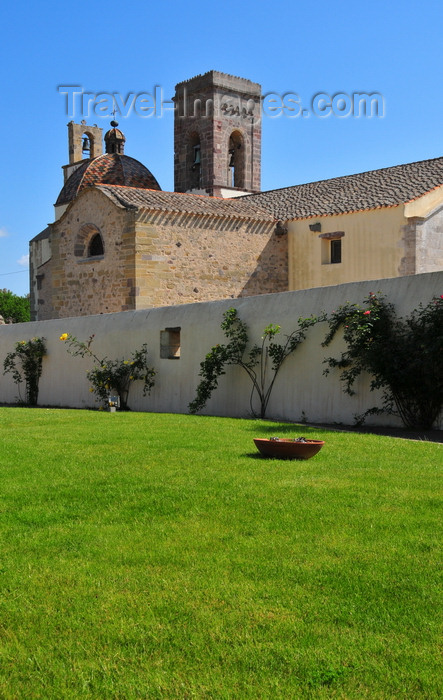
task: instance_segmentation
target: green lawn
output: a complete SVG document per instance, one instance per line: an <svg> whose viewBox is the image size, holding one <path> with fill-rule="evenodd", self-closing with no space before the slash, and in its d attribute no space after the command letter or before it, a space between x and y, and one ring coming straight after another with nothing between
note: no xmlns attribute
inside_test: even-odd
<svg viewBox="0 0 443 700"><path fill-rule="evenodd" d="M441 476L443 445L259 421L178 415L11 408L0 408L1 434L0 469L0 695L2 699L135 698L205 698L242 700L250 698L442 698L441 631ZM324 438L327 443L316 457L302 463L259 458L251 438L287 434Z"/></svg>

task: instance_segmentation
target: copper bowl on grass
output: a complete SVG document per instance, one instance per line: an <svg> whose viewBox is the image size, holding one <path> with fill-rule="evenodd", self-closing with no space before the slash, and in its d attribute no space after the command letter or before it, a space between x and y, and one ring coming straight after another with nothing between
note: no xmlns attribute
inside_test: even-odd
<svg viewBox="0 0 443 700"><path fill-rule="evenodd" d="M259 438L255 438L254 442L263 457L270 457L282 459L308 459L317 454L324 445L324 441L318 440L303 439L271 438L267 439Z"/></svg>

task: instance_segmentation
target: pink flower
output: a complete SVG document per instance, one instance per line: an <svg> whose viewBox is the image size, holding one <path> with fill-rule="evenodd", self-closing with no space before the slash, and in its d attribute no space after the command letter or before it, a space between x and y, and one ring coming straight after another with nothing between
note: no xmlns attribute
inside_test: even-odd
<svg viewBox="0 0 443 700"><path fill-rule="evenodd" d="M439 298L443 299L443 294L439 296L441 297Z"/></svg>
<svg viewBox="0 0 443 700"><path fill-rule="evenodd" d="M365 311L363 315L369 315L371 313L370 310L366 310L368 311Z"/></svg>

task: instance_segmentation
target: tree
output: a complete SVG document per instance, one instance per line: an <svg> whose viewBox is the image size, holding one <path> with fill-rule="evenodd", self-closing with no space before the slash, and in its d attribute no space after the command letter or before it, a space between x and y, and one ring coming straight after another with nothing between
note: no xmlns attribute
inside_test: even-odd
<svg viewBox="0 0 443 700"><path fill-rule="evenodd" d="M0 290L0 314L6 322L18 323L30 321L30 303L29 296L25 296L21 297L15 294L11 291L6 289Z"/></svg>

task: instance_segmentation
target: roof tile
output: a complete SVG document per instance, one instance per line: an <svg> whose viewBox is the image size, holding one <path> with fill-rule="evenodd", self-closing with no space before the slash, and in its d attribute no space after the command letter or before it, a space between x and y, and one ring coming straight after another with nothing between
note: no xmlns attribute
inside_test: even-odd
<svg viewBox="0 0 443 700"><path fill-rule="evenodd" d="M412 201L443 185L443 157L421 161L340 177L239 197L243 201L272 213L276 219L286 220L308 218L395 206Z"/></svg>
<svg viewBox="0 0 443 700"><path fill-rule="evenodd" d="M117 204L126 208L136 208L140 210L172 211L183 213L208 215L244 219L250 219L262 221L274 221L276 217L253 202L248 202L243 198L226 199L185 193L176 193L110 185L100 185L99 189Z"/></svg>

